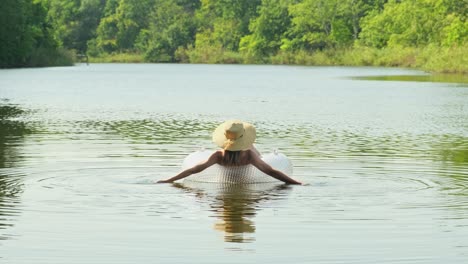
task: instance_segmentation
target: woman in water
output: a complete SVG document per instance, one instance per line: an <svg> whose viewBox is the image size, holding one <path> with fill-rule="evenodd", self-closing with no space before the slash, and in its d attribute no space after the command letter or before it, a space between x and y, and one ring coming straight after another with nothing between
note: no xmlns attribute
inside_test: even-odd
<svg viewBox="0 0 468 264"><path fill-rule="evenodd" d="M171 183L189 176L198 173L215 164L229 167L246 165L251 164L264 173L276 179L289 184L303 184L300 182L295 180L278 170L276 170L262 160L258 152L253 145L256 137L256 131L254 126L248 123L236 120L233 120L225 122L216 128L213 134L213 141L223 149L218 151L217 151L210 156L206 161L186 170L171 178L159 181L156 183Z"/></svg>

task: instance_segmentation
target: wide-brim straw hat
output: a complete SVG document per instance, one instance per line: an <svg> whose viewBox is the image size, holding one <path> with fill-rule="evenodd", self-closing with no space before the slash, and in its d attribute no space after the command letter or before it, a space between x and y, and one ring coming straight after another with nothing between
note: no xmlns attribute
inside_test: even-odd
<svg viewBox="0 0 468 264"><path fill-rule="evenodd" d="M225 150L232 151L239 151L246 150L251 148L256 138L256 129L252 124L238 120L228 120L217 127L213 133L213 142Z"/></svg>

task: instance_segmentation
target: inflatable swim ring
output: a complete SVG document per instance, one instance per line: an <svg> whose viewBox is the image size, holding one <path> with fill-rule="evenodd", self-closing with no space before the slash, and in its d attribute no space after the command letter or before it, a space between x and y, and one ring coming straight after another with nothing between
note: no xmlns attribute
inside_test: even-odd
<svg viewBox="0 0 468 264"><path fill-rule="evenodd" d="M216 164L201 172L190 176L184 179L184 181L199 182L230 183L261 183L278 182L280 181L262 172L252 165L229 167L221 166ZM276 151L275 152L266 154L262 156L262 160L264 161L275 169L281 171L287 175L291 175L293 171L292 164L288 158L283 154ZM184 159L182 166L182 170L190 168L207 160L215 151L201 150L190 154Z"/></svg>

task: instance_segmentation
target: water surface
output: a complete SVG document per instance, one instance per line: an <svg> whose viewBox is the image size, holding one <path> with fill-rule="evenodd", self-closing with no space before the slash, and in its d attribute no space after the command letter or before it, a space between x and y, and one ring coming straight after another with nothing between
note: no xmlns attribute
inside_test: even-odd
<svg viewBox="0 0 468 264"><path fill-rule="evenodd" d="M119 64L94 64L73 67L9 70L0 70L0 262L5 263L194 263L330 263L467 263L468 254L468 90L464 84L440 82L414 82L402 80L359 80L360 76L411 76L425 73L401 69L372 68L209 65ZM310 184L306 186L289 186L281 184L244 185L189 184L155 185L154 181L172 176L179 171L182 159L189 153L200 148L212 149L211 132L219 123L230 118L241 118L256 125L258 134L257 147L262 153L278 149L290 157L294 165L294 178Z"/></svg>

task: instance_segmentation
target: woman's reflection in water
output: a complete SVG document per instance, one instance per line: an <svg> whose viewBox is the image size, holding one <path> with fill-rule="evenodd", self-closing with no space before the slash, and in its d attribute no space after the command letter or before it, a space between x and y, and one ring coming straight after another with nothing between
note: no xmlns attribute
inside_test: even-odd
<svg viewBox="0 0 468 264"><path fill-rule="evenodd" d="M209 204L214 215L219 221L214 225L214 229L224 232L224 238L225 242L244 243L255 241L254 235L256 228L253 218L261 207L261 203L265 201L283 199L291 188L291 186L283 184L226 184L185 182L172 185L191 193L195 193L200 202Z"/></svg>

